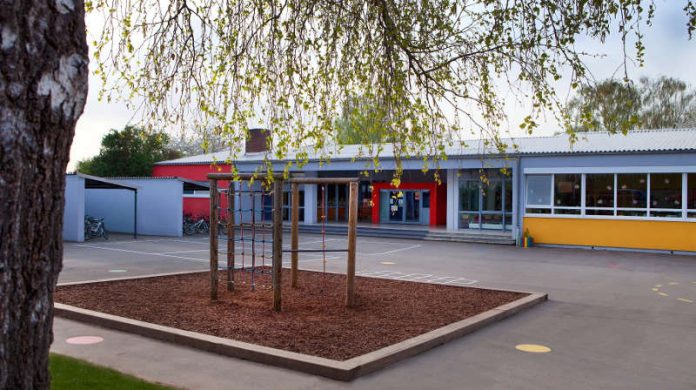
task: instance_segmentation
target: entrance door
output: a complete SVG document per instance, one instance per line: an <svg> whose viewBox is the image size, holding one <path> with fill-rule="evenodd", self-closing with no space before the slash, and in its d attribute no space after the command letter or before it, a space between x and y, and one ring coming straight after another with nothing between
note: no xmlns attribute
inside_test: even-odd
<svg viewBox="0 0 696 390"><path fill-rule="evenodd" d="M428 221L424 219L423 196L429 197L429 191L417 190L380 190L380 218L382 223L424 224L427 224ZM429 214L429 203L427 211L425 214Z"/></svg>

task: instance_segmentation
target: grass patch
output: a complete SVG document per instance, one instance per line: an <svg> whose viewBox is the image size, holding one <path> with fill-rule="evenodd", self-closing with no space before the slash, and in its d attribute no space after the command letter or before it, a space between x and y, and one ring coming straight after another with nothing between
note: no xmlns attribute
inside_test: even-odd
<svg viewBox="0 0 696 390"><path fill-rule="evenodd" d="M51 388L55 390L109 389L138 390L154 390L173 389L173 388L144 381L135 377L124 374L109 368L94 365L84 361L61 355L55 354L51 354L50 359L50 369L52 381Z"/></svg>

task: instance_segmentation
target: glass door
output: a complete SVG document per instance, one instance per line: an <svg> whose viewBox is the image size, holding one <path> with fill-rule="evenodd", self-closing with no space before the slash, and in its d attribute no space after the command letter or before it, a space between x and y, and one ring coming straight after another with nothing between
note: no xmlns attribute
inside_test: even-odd
<svg viewBox="0 0 696 390"><path fill-rule="evenodd" d="M413 190L380 190L380 218L382 223L422 224L424 220L423 218L423 195L427 192L429 196L429 191Z"/></svg>
<svg viewBox="0 0 696 390"><path fill-rule="evenodd" d="M468 178L460 178L459 191L459 229L465 229L510 230L512 221L512 179L498 172L488 171L486 182L470 173Z"/></svg>

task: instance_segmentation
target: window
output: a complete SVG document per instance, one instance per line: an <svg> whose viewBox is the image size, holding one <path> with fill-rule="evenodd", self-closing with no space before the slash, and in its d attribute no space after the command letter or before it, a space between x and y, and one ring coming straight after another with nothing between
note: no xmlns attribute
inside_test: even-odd
<svg viewBox="0 0 696 390"><path fill-rule="evenodd" d="M551 213L550 206L551 208L551 183L552 175L529 175L527 178L526 205L526 212L536 214L538 213L547 214Z"/></svg>
<svg viewBox="0 0 696 390"><path fill-rule="evenodd" d="M543 214L566 215L607 216L665 218L680 219L687 218L696 220L696 173L622 173L618 174L606 173L569 174L564 173L549 175L536 174L527 176L526 214Z"/></svg>
<svg viewBox="0 0 696 390"><path fill-rule="evenodd" d="M617 174L617 215L624 216L645 216L647 211L647 174Z"/></svg>
<svg viewBox="0 0 696 390"><path fill-rule="evenodd" d="M459 211L478 211L479 207L479 181L470 179L460 182L459 187L459 196L460 204Z"/></svg>
<svg viewBox="0 0 696 390"><path fill-rule="evenodd" d="M590 214L590 211L595 215L613 215L614 199L614 183L615 179L614 174L586 174L586 208L592 208L593 210L586 210L586 213ZM608 211L607 209L611 210L611 214L599 213Z"/></svg>
<svg viewBox="0 0 696 390"><path fill-rule="evenodd" d="M554 214L580 214L581 200L581 180L582 175L578 174L556 174L554 177Z"/></svg>
<svg viewBox="0 0 696 390"><path fill-rule="evenodd" d="M677 218L681 217L682 201L682 174L670 173L663 173L659 174L655 173L650 175L650 216L655 217L668 217Z"/></svg>
<svg viewBox="0 0 696 390"><path fill-rule="evenodd" d="M687 176L687 206L686 204L688 218L696 218L696 173L689 173Z"/></svg>

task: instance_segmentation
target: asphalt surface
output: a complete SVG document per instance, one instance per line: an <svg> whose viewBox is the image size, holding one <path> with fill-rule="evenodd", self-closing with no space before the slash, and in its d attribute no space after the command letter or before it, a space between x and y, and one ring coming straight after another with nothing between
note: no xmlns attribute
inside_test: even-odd
<svg viewBox="0 0 696 390"><path fill-rule="evenodd" d="M445 345L349 383L343 383L309 375L216 355L56 318L53 351L81 358L153 381L194 389L309 389L315 388L416 389L447 388L490 389L696 389L696 256L549 248L520 248L503 246L371 238L358 238L358 275L548 293L548 302ZM66 282L207 269L209 244L205 237L129 239L117 237L113 240L65 244L64 268L59 282ZM327 253L326 264L321 253L302 254L300 266L305 269L345 272L344 253ZM105 341L92 345L72 345L65 342L67 338L82 335L101 336ZM537 344L549 347L551 352L534 354L516 350L518 344ZM321 236L304 235L300 248L317 249L322 247ZM327 236L326 248L343 249L347 242L343 237ZM226 244L220 243L222 261ZM245 266L252 260L245 254Z"/></svg>

